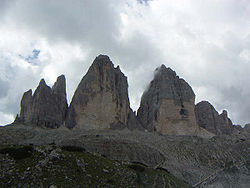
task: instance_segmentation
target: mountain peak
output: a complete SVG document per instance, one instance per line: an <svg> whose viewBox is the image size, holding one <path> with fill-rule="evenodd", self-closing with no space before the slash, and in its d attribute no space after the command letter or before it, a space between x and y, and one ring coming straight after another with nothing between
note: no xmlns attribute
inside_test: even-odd
<svg viewBox="0 0 250 188"><path fill-rule="evenodd" d="M179 78L174 71L170 68L166 68L166 65L162 65L156 69L154 79L150 82L149 89L145 91L141 99L140 108L138 109L138 113L137 117L143 126L150 131L154 131L155 130L163 134L177 134L181 135L185 134L190 135L195 135L198 128L195 117L194 108L194 101L195 97L194 93L192 89L184 80Z"/></svg>
<svg viewBox="0 0 250 188"><path fill-rule="evenodd" d="M176 72L174 71L169 67L166 67L163 63L162 65L156 68L154 72L155 77L165 77L174 79L176 76Z"/></svg>
<svg viewBox="0 0 250 188"><path fill-rule="evenodd" d="M102 64L106 64L109 63L113 65L111 66L114 66L112 62L109 57L110 56L104 55L100 54L102 55L97 56L94 61L92 65L97 66L95 65L100 66Z"/></svg>
<svg viewBox="0 0 250 188"><path fill-rule="evenodd" d="M66 113L68 107L67 105L65 85L65 79L64 75L58 76L58 78L52 89L46 85L45 79L41 79L38 86L35 91L32 97L32 91L30 90L24 93L21 102L20 120L25 123L28 123L43 127L54 128L58 127L62 125L65 119Z"/></svg>
<svg viewBox="0 0 250 188"><path fill-rule="evenodd" d="M231 134L233 131L233 126L231 121L228 117L227 112L225 109L220 115L213 106L212 104L211 104L207 101L202 101L198 103L197 103L195 107L195 111L198 124L199 124L199 126L207 130L212 133L217 134L215 135L226 134Z"/></svg>
<svg viewBox="0 0 250 188"><path fill-rule="evenodd" d="M110 60L109 56L101 54L97 56L96 59L101 60L101 59L104 60Z"/></svg>
<svg viewBox="0 0 250 188"><path fill-rule="evenodd" d="M128 125L130 120L133 115L131 108L130 110L128 95L128 88L127 79L125 75L120 71L119 67L114 68L114 65L108 56L104 55L99 55L94 61L87 73L82 79L75 92L67 114L66 123L67 128L74 128L72 127L87 129L103 129L125 127L129 127Z"/></svg>
<svg viewBox="0 0 250 188"><path fill-rule="evenodd" d="M43 86L47 86L46 82L45 82L44 78L42 78L39 83L39 86L42 87Z"/></svg>
<svg viewBox="0 0 250 188"><path fill-rule="evenodd" d="M61 94L66 96L66 82L65 75L61 75L57 77L57 79L52 88L52 90L54 93Z"/></svg>

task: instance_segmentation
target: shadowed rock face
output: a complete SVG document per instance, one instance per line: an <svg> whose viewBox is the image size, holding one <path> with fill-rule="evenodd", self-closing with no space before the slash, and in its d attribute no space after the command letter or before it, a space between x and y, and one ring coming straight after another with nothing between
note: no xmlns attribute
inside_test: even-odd
<svg viewBox="0 0 250 188"><path fill-rule="evenodd" d="M250 123L246 124L243 129L242 127L241 129L241 125L239 129L241 130L239 131L243 131L247 133L250 133Z"/></svg>
<svg viewBox="0 0 250 188"><path fill-rule="evenodd" d="M21 108L19 121L26 123L29 123L44 127L53 128L59 127L64 122L68 106L66 98L66 84L65 77L66 76L62 75L57 78L57 80L52 88L52 89L45 83L44 79L41 80L38 87L36 89L32 97L32 90L25 92L22 98L21 103Z"/></svg>
<svg viewBox="0 0 250 188"><path fill-rule="evenodd" d="M162 65L162 66L156 69L154 78L151 82L147 91L143 94L137 116L139 121L143 126L145 128L150 131L155 131L163 134L180 135L193 135L197 133L198 129L198 124L197 126L194 110L194 105L195 95L192 89L184 80L179 78L173 70Z"/></svg>
<svg viewBox="0 0 250 188"><path fill-rule="evenodd" d="M70 105L66 120L66 126L70 128L99 129L104 129L111 128L118 129L126 127L130 127L131 128L136 126L136 119L134 114L130 108L128 96L128 88L127 79L121 71L119 67L114 68L113 64L110 60L108 56L103 55L99 55L94 61L87 73L82 79L75 92Z"/></svg>
<svg viewBox="0 0 250 188"><path fill-rule="evenodd" d="M234 127L232 124L231 120L228 118L227 111L223 110L223 111L220 115L215 109L209 102L205 101L202 101L195 105L195 110L197 121L200 127L202 127L211 132L217 135L222 134L232 134L234 129Z"/></svg>

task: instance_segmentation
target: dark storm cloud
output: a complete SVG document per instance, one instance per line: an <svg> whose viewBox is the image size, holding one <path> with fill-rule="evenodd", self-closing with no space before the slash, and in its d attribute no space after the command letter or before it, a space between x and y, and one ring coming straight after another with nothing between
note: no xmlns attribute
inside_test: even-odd
<svg viewBox="0 0 250 188"><path fill-rule="evenodd" d="M100 0L96 1L90 0L73 0L75 1L59 0L52 1L46 0L41 1L16 1L11 10L9 18L18 22L20 27L23 26L39 33L46 37L50 41L58 40L69 41L89 45L89 43L95 43L102 44L109 43L112 38L119 33L119 7L120 1L110 0L112 1Z"/></svg>

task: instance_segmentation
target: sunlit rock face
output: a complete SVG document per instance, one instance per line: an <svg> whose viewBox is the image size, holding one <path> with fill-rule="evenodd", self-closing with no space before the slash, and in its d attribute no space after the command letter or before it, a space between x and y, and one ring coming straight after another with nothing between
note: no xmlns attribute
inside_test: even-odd
<svg viewBox="0 0 250 188"><path fill-rule="evenodd" d="M20 116L18 120L24 123L37 125L38 126L50 128L56 128L63 125L65 119L68 106L66 96L66 84L65 77L66 76L62 75L57 78L57 80L51 89L46 83L44 79L41 80L33 95L32 94L32 90L25 92L22 98L21 103L21 107Z"/></svg>
<svg viewBox="0 0 250 188"><path fill-rule="evenodd" d="M173 70L162 65L162 66L156 69L154 78L151 82L148 89L144 93L141 99L140 107L137 113L137 117L142 126L149 131L155 131L162 134L177 135L196 135L199 130L196 120L194 109L194 105L195 95L191 87L184 80L179 78Z"/></svg>
<svg viewBox="0 0 250 188"><path fill-rule="evenodd" d="M120 70L119 66L115 68L108 56L103 55L99 55L94 61L87 73L82 79L75 92L70 105L66 120L66 126L69 128L99 129L107 129L111 128L118 129L126 127L132 128L137 126L136 120L135 116L130 107L128 96L128 85L126 76Z"/></svg>

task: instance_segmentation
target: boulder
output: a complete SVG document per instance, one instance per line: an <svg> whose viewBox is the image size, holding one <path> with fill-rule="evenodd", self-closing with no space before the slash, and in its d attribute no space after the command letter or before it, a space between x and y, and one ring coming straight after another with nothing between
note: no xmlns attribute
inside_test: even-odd
<svg viewBox="0 0 250 188"><path fill-rule="evenodd" d="M22 98L21 103L21 107L20 116L18 121L29 124L30 123L39 126L51 128L55 128L63 125L65 119L68 106L66 96L66 84L65 77L66 76L62 75L57 78L57 80L51 89L46 83L44 79L41 80L33 95L32 94L32 90L25 92Z"/></svg>
<svg viewBox="0 0 250 188"><path fill-rule="evenodd" d="M87 73L82 79L75 92L67 114L66 123L66 127L71 128L82 128L87 130L94 129L121 129L126 127L131 128L138 126L135 116L130 107L128 96L128 88L127 77L123 74L118 66L115 68L108 56L104 55L99 55L94 61Z"/></svg>
<svg viewBox="0 0 250 188"><path fill-rule="evenodd" d="M156 69L155 72L154 78L151 82L148 89L144 92L141 99L140 106L137 113L137 117L142 126L149 131L155 131L162 134L177 135L196 135L199 130L196 120L194 110L194 105L195 95L191 87L184 80L179 78L173 70L162 65L162 66Z"/></svg>

